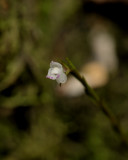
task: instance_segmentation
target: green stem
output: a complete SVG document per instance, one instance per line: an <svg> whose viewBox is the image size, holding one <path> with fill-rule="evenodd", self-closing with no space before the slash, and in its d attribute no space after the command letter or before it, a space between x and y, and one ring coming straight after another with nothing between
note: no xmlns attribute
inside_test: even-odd
<svg viewBox="0 0 128 160"><path fill-rule="evenodd" d="M95 104L100 108L103 113L107 116L111 123L112 127L116 133L120 136L123 144L125 144L126 147L127 145L127 140L123 132L119 122L117 118L109 108L106 104L97 94L87 83L84 77L81 76L75 67L69 59L67 59L67 60L69 64L70 73L77 79L81 82L85 89L85 92L93 102Z"/></svg>

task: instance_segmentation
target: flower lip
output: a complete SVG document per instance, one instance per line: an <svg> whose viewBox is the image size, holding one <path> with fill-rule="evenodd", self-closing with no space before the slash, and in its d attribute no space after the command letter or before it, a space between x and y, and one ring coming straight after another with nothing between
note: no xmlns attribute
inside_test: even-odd
<svg viewBox="0 0 128 160"><path fill-rule="evenodd" d="M59 73L56 78L59 78L60 77Z"/></svg>

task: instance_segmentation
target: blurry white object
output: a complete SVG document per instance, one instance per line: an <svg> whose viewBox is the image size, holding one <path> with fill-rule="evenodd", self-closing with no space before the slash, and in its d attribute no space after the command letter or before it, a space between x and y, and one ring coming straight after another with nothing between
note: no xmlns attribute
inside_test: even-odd
<svg viewBox="0 0 128 160"><path fill-rule="evenodd" d="M118 66L118 62L116 54L116 45L114 37L113 38L111 34L104 30L102 32L99 27L98 29L95 30L95 29L91 32L90 36L90 40L92 51L95 57L96 61L102 65L106 68L108 72L112 73L116 71Z"/></svg>

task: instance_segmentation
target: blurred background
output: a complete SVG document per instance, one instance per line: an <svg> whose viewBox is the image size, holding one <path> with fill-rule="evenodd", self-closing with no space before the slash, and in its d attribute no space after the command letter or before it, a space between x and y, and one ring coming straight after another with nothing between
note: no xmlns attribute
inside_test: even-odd
<svg viewBox="0 0 128 160"><path fill-rule="evenodd" d="M69 57L78 69L92 62L98 63L105 68L106 77L105 82L101 85L98 83L95 87L96 92L107 101L108 105L118 118L126 135L128 136L128 72L128 23L127 19L128 13L128 0L47 0L24 0L20 1L12 0L0 0L0 160L92 160L126 160L128 157L127 147L121 145L120 137L114 132L109 121L106 117L90 100L86 95L78 94L74 97L67 94L70 90L66 89L65 96L61 95L61 92L56 90L57 82L44 78L46 77L49 66L51 60L58 61Z"/></svg>

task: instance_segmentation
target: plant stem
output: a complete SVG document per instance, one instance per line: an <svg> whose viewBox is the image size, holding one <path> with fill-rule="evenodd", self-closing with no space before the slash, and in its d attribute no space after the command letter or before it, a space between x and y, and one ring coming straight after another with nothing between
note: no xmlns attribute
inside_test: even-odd
<svg viewBox="0 0 128 160"><path fill-rule="evenodd" d="M112 127L117 134L121 137L122 144L126 146L128 145L127 142L127 140L124 134L124 132L123 132L119 122L117 118L114 114L109 108L106 104L97 94L87 83L84 77L81 76L75 67L69 59L67 59L67 60L69 64L70 73L77 79L81 82L85 89L85 92L93 102L95 104L100 108L103 113L107 116L111 123Z"/></svg>

